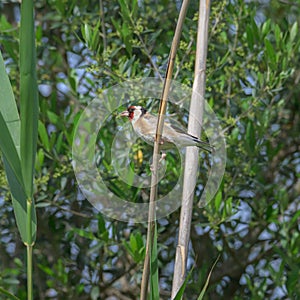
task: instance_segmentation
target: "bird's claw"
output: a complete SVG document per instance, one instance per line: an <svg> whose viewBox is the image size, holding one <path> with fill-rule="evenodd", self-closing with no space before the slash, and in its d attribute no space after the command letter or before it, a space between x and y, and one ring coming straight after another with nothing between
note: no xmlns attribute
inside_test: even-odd
<svg viewBox="0 0 300 300"><path fill-rule="evenodd" d="M166 153L163 152L161 155L161 156L158 162L158 170L160 167L160 165L162 161L166 159ZM152 172L154 172L154 167L152 163L150 166L151 173Z"/></svg>
<svg viewBox="0 0 300 300"><path fill-rule="evenodd" d="M160 164L162 161L166 159L166 153L163 152L161 155L161 158L160 158L158 163Z"/></svg>

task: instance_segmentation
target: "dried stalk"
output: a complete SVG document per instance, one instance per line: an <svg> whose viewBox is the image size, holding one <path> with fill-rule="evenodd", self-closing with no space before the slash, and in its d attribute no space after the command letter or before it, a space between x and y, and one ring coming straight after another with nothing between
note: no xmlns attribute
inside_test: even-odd
<svg viewBox="0 0 300 300"><path fill-rule="evenodd" d="M162 95L160 103L157 127L156 130L156 137L154 145L153 156L153 170L151 178L151 185L149 206L148 221L148 227L146 247L146 252L145 256L143 274L141 286L141 300L146 300L147 296L149 283L150 265L150 261L152 244L154 232L155 222L155 211L156 207L155 202L157 194L157 182L158 178L157 175L160 146L160 142L162 134L164 122L164 118L171 82L177 50L178 48L183 25L183 22L185 18L189 2L189 0L184 0L181 8L173 39L166 73L166 77L164 83Z"/></svg>
<svg viewBox="0 0 300 300"><path fill-rule="evenodd" d="M186 151L186 156L184 176L182 202L178 242L176 254L172 290L172 299L174 298L184 281L186 274L186 266L191 223L194 193L193 189L194 189L196 183L199 159L198 158L198 148L194 147L189 147ZM206 62L208 39L208 28L210 8L210 0L200 0L197 39L197 43L193 92L190 107L188 130L192 135L199 137L201 132L201 126L203 118L203 114L205 90L205 85L206 77L205 73L206 69Z"/></svg>

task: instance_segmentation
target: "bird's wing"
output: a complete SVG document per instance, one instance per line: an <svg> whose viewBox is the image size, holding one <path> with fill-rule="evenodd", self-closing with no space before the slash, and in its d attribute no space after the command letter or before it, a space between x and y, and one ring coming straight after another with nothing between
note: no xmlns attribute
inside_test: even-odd
<svg viewBox="0 0 300 300"><path fill-rule="evenodd" d="M165 122L166 126L171 128L177 132L179 133L186 134L187 134L186 131L185 129L184 131L184 128L178 125L173 123L172 121L172 123L166 122L166 124Z"/></svg>
<svg viewBox="0 0 300 300"><path fill-rule="evenodd" d="M188 141L186 142L191 145L192 141L199 147L203 149L204 150L211 152L214 150L214 147L212 146L208 143L203 141L199 138L193 135L188 133L180 126L175 125L175 124L166 123L167 128L169 129L169 128L173 131L180 134L181 137L180 138L183 143L184 140ZM172 142L174 142L173 140Z"/></svg>
<svg viewBox="0 0 300 300"><path fill-rule="evenodd" d="M193 136L188 134L187 134L183 127L181 127L176 124L174 124L174 120L171 124L170 120L166 118L164 124L162 139L166 142L171 142L173 143L178 133L180 134L187 135L193 138L197 138ZM156 133L157 121L157 117L149 113L148 113L143 116L140 119L137 123L139 122L143 126L139 126L142 134L151 135L154 137Z"/></svg>
<svg viewBox="0 0 300 300"><path fill-rule="evenodd" d="M147 113L141 117L135 124L135 130L144 140L149 141L153 143L155 139L157 124L157 117L149 113ZM166 122L164 124L163 134L161 139L163 143L174 143L174 139L172 137L177 132L168 124L170 123Z"/></svg>
<svg viewBox="0 0 300 300"><path fill-rule="evenodd" d="M173 121L172 124L167 119L164 123L164 127L162 137L161 139L163 144L167 143L180 144L187 146L193 146L191 145L197 146L207 151L211 152L214 148L207 143L202 141L198 138L192 135L187 133L181 126L175 125ZM148 113L144 114L136 123L135 129L138 134L145 140L152 143L154 142L155 138L157 122L157 117Z"/></svg>

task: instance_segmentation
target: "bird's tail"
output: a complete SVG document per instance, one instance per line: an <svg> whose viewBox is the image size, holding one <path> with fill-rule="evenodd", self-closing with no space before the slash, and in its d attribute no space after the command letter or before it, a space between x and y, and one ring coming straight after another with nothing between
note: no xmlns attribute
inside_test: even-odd
<svg viewBox="0 0 300 300"><path fill-rule="evenodd" d="M202 141L196 137L191 135L190 135L195 143L195 145L201 149L206 151L210 153L214 152L215 149L214 146L213 146L206 142Z"/></svg>

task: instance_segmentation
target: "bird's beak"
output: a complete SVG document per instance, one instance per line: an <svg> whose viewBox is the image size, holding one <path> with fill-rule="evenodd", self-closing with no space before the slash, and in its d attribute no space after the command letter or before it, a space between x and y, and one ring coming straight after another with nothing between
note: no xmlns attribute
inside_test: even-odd
<svg viewBox="0 0 300 300"><path fill-rule="evenodd" d="M118 117L129 117L129 113L126 109L126 111L124 111L118 115L120 116Z"/></svg>

